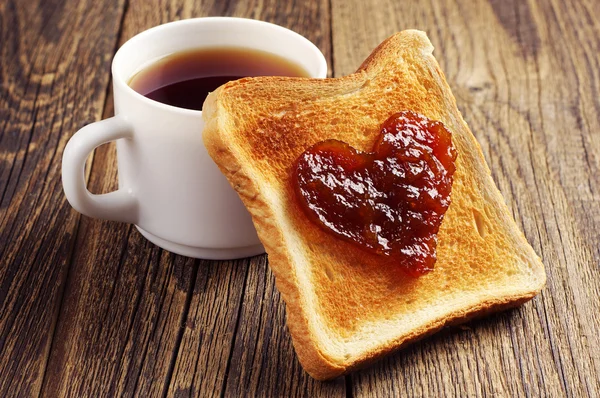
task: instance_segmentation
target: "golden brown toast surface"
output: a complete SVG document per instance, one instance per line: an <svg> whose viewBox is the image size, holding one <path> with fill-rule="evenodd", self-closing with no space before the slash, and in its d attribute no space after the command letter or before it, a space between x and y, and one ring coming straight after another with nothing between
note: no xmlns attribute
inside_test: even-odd
<svg viewBox="0 0 600 398"><path fill-rule="evenodd" d="M423 32L404 31L389 38L376 49L356 73L345 77L325 80L281 77L247 78L226 84L209 96L202 110L206 125L203 135L208 151L249 209L260 237L269 255L269 263L277 278L277 284L287 305L288 323L300 361L310 374L318 378L331 378L439 329L445 324L494 310L517 305L535 295L545 283L543 265L515 224L493 181L478 144L461 117L449 88L432 54L433 47ZM362 152L371 150L382 123L391 115L402 110L412 110L444 123L453 134L453 142L458 152L450 205L438 234L437 260L434 271L418 278L381 266L378 258L325 231L307 219L295 197L291 180L294 163L300 154L317 142L327 139L343 140Z"/></svg>

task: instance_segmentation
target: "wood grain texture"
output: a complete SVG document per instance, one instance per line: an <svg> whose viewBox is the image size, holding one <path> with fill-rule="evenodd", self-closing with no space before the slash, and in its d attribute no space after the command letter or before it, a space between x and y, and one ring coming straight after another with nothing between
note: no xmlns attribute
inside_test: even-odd
<svg viewBox="0 0 600 398"><path fill-rule="evenodd" d="M593 2L495 1L444 1L427 3L382 1L372 3L333 1L333 48L336 74L346 74L354 70L377 43L397 30L416 28L427 31L436 49L434 53L446 74L463 115L481 144L493 176L521 228L547 266L548 283L541 296L517 310L474 323L469 331L457 331L432 338L400 353L380 364L352 376L353 395L358 396L387 396L391 394L423 396L595 396L600 390L598 371L600 360L598 352L599 304L595 292L599 292L598 219L600 212L598 189L599 144L598 51L600 43L598 14L593 12Z"/></svg>
<svg viewBox="0 0 600 398"><path fill-rule="evenodd" d="M236 332L235 344L231 353L231 364L224 392L225 396L300 397L304 396L337 397L345 396L345 385L342 377L329 382L317 382L304 373L294 353L291 338L284 323L285 315L283 302L275 286L275 278L264 260L253 264L253 269L248 274L245 293L238 321L238 328Z"/></svg>
<svg viewBox="0 0 600 398"><path fill-rule="evenodd" d="M1 1L0 6L0 272L0 396L36 396L41 388L77 228L78 216L65 201L60 180L60 163L63 150L70 133L83 125L101 117L108 81L106 73L115 46L122 6L112 1L80 1L69 6L59 1Z"/></svg>
<svg viewBox="0 0 600 398"><path fill-rule="evenodd" d="M0 0L0 324L0 396L310 396L348 397L395 396L600 396L600 301L600 117L600 21L595 0L538 0L344 1L208 0L106 1ZM541 295L523 307L439 333L353 375L327 383L313 381L299 366L285 324L285 307L277 291L265 255L237 261L209 262L175 256L147 242L132 226L81 217L66 204L60 182L60 161L66 140L83 125L113 115L109 83L110 62L118 46L142 30L171 20L210 15L242 16L275 22L304 34L324 52L336 77L353 72L378 43L396 31L413 27L427 31L462 112L481 145L494 177L518 224L547 266L548 283ZM114 146L101 146L88 163L89 188L95 193L115 190L117 173Z"/></svg>

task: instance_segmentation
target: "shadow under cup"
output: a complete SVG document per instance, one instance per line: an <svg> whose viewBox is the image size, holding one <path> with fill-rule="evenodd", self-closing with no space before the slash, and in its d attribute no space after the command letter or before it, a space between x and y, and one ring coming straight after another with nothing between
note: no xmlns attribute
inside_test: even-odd
<svg viewBox="0 0 600 398"><path fill-rule="evenodd" d="M208 259L231 259L261 254L264 250L257 236L250 216L237 195L207 153L202 141L203 120L200 111L175 107L151 100L133 90L128 83L135 74L167 55L202 48L229 47L245 48L275 54L303 68L310 77L326 78L327 66L324 57L317 47L300 35L279 26L259 21L235 18L218 17L186 20L162 25L135 36L121 47L115 56L112 67L116 118L121 118L131 131L131 136L117 140L117 151L119 174L119 191L126 190L136 199L129 219L107 216L105 211L100 217L132 222L146 238L164 249L187 256Z"/></svg>

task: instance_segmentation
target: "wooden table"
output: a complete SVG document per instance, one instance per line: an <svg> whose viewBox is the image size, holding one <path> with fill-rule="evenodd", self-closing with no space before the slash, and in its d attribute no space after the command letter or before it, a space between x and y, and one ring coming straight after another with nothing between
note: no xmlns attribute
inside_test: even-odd
<svg viewBox="0 0 600 398"><path fill-rule="evenodd" d="M596 396L600 395L600 58L600 10L597 0L429 0L191 1L179 0L1 0L0 13L0 397L11 396L301 396L362 397L417 396ZM523 232L547 266L548 284L539 297L517 309L446 331L410 347L362 371L323 384L310 378L298 364L285 323L285 307L276 289L265 255L237 261L209 262L173 255L147 242L132 226L82 217L68 206L62 191L60 176L61 155L68 139L79 127L113 114L109 66L116 49L137 32L168 21L208 15L240 16L272 21L304 34L326 54L333 77L351 73L380 41L396 31L411 27L427 31L463 114L481 144L495 180ZM104 146L90 160L86 176L93 193L116 189L116 160L113 146Z"/></svg>

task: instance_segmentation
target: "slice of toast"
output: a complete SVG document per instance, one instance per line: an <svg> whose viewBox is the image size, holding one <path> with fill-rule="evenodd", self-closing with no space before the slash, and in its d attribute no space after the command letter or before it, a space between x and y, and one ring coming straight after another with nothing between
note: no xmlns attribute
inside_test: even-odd
<svg viewBox="0 0 600 398"><path fill-rule="evenodd" d="M518 228L493 181L479 145L462 118L450 89L432 53L433 47L424 32L408 30L394 35L379 45L354 74L342 78L320 79L274 77L246 78L228 83L209 95L202 110L206 124L203 134L207 150L239 195L251 214L259 236L269 256L269 263L287 307L287 321L298 357L305 370L316 379L329 379L361 366L443 327L494 311L516 306L534 297L545 284L545 273L541 261ZM436 268L422 277L414 278L381 266L377 257L325 231L308 219L296 200L291 178L294 163L301 153L317 142L327 139L341 140L362 151L370 151L383 123L390 115L403 110L411 110L443 122L450 131L458 154L451 196L452 202L439 229Z"/></svg>

